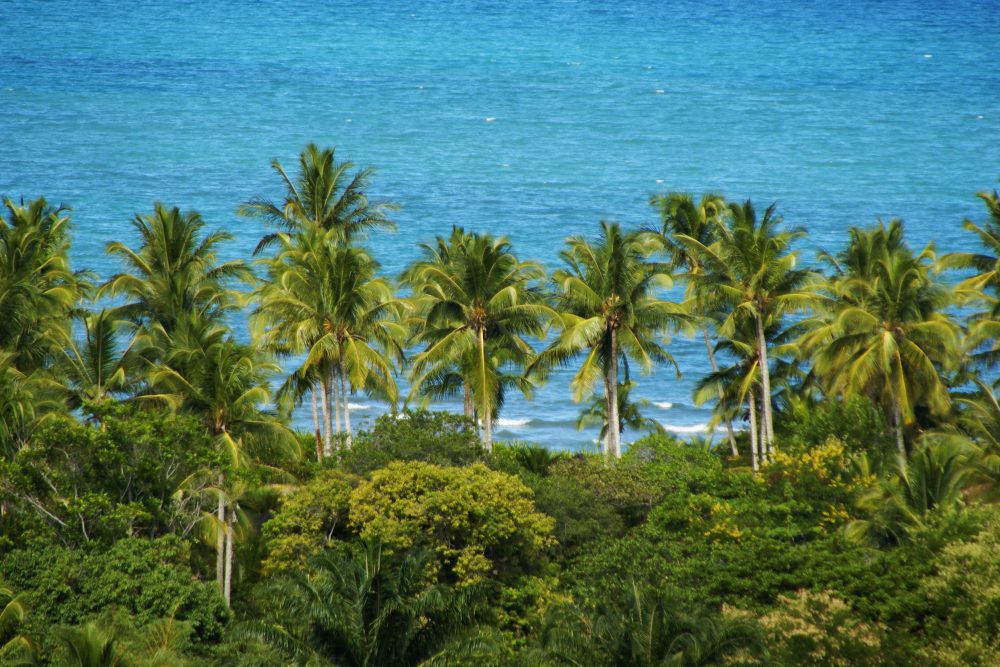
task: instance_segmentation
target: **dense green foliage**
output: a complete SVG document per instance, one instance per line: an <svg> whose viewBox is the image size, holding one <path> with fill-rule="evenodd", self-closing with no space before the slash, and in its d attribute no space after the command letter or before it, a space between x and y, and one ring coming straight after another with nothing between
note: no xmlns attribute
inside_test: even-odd
<svg viewBox="0 0 1000 667"><path fill-rule="evenodd" d="M604 221L594 238L572 236L552 273L518 255L507 239L459 228L422 247L422 257L396 279L381 272L367 236L392 226L393 204L368 198L373 174L310 144L293 176L273 162L283 199L250 198L238 210L273 225L256 249L257 263L223 259L229 234L208 231L199 214L158 203L132 221L140 243L111 242L106 249L123 267L103 284L71 267L69 209L4 199L0 227L0 663L44 665L585 665L992 665L1000 662L1000 509L1000 379L1000 208L996 192L981 192L986 220L965 222L971 249L938 258L934 247L912 250L900 220L849 229L843 249L807 259L773 205L763 210L713 194L666 193L650 199L660 220L639 231ZM578 363L567 395L591 399L580 420L602 426L603 456L554 452L539 444L493 444L492 427L512 389L529 396L555 365ZM638 369L673 363L668 338L681 332L703 340L712 370L694 391L726 428L726 445L667 436L630 396ZM368 430L353 431L350 398L360 393L391 406ZM314 420L310 433L292 433L289 410L308 401ZM406 408L462 395L463 416ZM666 302L662 289L683 283L683 303ZM411 391L401 409L397 376L407 372ZM622 448L623 429L651 434ZM246 305L250 334L232 329Z"/></svg>

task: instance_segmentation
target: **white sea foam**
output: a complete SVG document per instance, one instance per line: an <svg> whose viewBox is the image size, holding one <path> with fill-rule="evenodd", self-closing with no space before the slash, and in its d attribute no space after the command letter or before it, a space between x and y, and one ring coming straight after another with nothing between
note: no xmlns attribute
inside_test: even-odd
<svg viewBox="0 0 1000 667"><path fill-rule="evenodd" d="M654 401L653 404L655 406L665 410L671 409L674 405L670 402L664 401Z"/></svg>
<svg viewBox="0 0 1000 667"><path fill-rule="evenodd" d="M661 423L664 429L669 432L687 434L706 434L709 432L707 423L703 423L691 425L675 425L667 423Z"/></svg>
<svg viewBox="0 0 1000 667"><path fill-rule="evenodd" d="M656 89L655 92L657 94L664 94L666 90L662 89Z"/></svg>
<svg viewBox="0 0 1000 667"><path fill-rule="evenodd" d="M366 404L354 403L349 402L348 405L351 410L364 411L369 410L370 406Z"/></svg>
<svg viewBox="0 0 1000 667"><path fill-rule="evenodd" d="M656 179L656 183L659 184L661 184L665 181L662 179Z"/></svg>
<svg viewBox="0 0 1000 667"><path fill-rule="evenodd" d="M496 117L486 117L485 120L485 122L489 122L487 123L494 122L496 119Z"/></svg>
<svg viewBox="0 0 1000 667"><path fill-rule="evenodd" d="M929 53L926 53L922 56L926 59L930 59L934 56L933 55Z"/></svg>
<svg viewBox="0 0 1000 667"><path fill-rule="evenodd" d="M525 426L531 422L530 418L520 419L501 418L497 420L496 425L499 427L513 428Z"/></svg>

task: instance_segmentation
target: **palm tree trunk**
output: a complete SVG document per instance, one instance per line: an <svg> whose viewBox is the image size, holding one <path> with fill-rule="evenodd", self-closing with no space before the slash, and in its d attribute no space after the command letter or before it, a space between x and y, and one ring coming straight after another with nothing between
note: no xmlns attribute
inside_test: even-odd
<svg viewBox="0 0 1000 667"><path fill-rule="evenodd" d="M468 382L463 380L463 400L464 414L466 418L471 420L474 419L474 413L473 400L470 386Z"/></svg>
<svg viewBox="0 0 1000 667"><path fill-rule="evenodd" d="M231 606L232 575L234 562L233 543L233 525L235 512L235 508L228 513L225 526L225 565L224 588L224 599L227 608Z"/></svg>
<svg viewBox="0 0 1000 667"><path fill-rule="evenodd" d="M343 400L344 421L344 425L346 436L346 446L349 450L352 444L352 429L350 419L349 396L348 385L345 370L341 367L339 371L340 379L340 387Z"/></svg>
<svg viewBox="0 0 1000 667"><path fill-rule="evenodd" d="M317 461L322 463L323 455L322 438L321 434L319 414L318 409L317 394L315 385L313 384L310 389L311 396L313 423L314 421L314 432L315 436Z"/></svg>
<svg viewBox="0 0 1000 667"><path fill-rule="evenodd" d="M773 423L771 397L770 377L762 315L758 314L756 318L758 344L762 382L762 398L763 426L762 430L763 438L762 451L768 455L772 452L773 434Z"/></svg>
<svg viewBox="0 0 1000 667"><path fill-rule="evenodd" d="M225 505L222 489L225 480L221 474L218 481L219 483L219 497L217 509L217 519L218 523L217 527L216 546L216 565L217 583L219 587L220 594L224 595L225 555L225 531L224 527L226 518Z"/></svg>
<svg viewBox="0 0 1000 667"><path fill-rule="evenodd" d="M739 456L736 440L731 418L727 414L724 418L726 428L732 456L737 457ZM713 349L707 327L703 326L702 330L704 341L708 355L712 372L715 373L718 369ZM719 386L718 394L721 401L724 397L724 390Z"/></svg>
<svg viewBox="0 0 1000 667"><path fill-rule="evenodd" d="M759 467L758 450L759 452L758 439L757 410L753 390L752 388L748 394L748 401L750 428L750 435L751 457L752 469L755 473L759 471Z"/></svg>
<svg viewBox="0 0 1000 667"><path fill-rule="evenodd" d="M901 469L905 465L907 458L903 428L902 411L897 397L893 395L893 417L896 442Z"/></svg>
<svg viewBox="0 0 1000 667"><path fill-rule="evenodd" d="M485 449L490 453L492 450L492 426L491 411L488 398L487 377L485 353L485 335L484 328L480 327L478 331L478 340L480 357L481 405L481 416L483 423L483 441Z"/></svg>
<svg viewBox="0 0 1000 667"><path fill-rule="evenodd" d="M321 395L324 432L323 436L324 452L328 456L332 454L332 420L331 411L332 395L330 379L325 373L321 379L322 390Z"/></svg>
<svg viewBox="0 0 1000 667"><path fill-rule="evenodd" d="M335 412L336 430L335 432L339 435L342 431L340 396L340 390L338 378L339 376L339 369L335 367L331 369L331 377L330 381L333 388L333 403Z"/></svg>
<svg viewBox="0 0 1000 667"><path fill-rule="evenodd" d="M610 365L608 371L608 417L610 448L616 459L621 459L621 450L618 407L618 383L617 344L616 329L612 328L610 334Z"/></svg>

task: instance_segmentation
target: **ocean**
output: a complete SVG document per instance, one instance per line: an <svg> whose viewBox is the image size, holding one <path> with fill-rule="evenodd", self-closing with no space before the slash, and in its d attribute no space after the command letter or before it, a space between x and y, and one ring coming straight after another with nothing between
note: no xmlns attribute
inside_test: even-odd
<svg viewBox="0 0 1000 667"><path fill-rule="evenodd" d="M901 216L914 247L933 241L941 252L970 248L972 237L961 230L961 219L984 217L976 192L997 187L1000 174L1000 6L997 2L869 0L837 4L811 0L598 2L594 0L389 2L141 2L0 0L0 194L71 204L74 222L73 266L109 275L119 268L103 251L108 240L136 240L129 221L158 201L200 211L210 226L234 233L224 257L247 257L264 229L235 215L236 205L254 196L280 197L282 187L268 165L274 157L291 169L306 142L337 147L337 157L377 168L372 195L400 203L397 233L375 235L367 243L387 273L394 275L419 254L415 244L448 232L453 224L509 237L519 255L554 266L566 235L594 235L602 218L637 227L656 224L648 196L672 190L716 192L765 205L775 201L787 224L809 230L800 247L804 261L844 244L848 227ZM579 433L566 370L555 374L531 401L512 396L499 419L499 437L570 449L592 448L597 428ZM638 379L633 395L649 400L646 414L678 433L702 432L710 410L692 405L691 386L708 369L702 341L677 335L669 346L684 375L665 368ZM353 419L374 418L385 406L358 395ZM310 417L304 409L295 422L308 428Z"/></svg>

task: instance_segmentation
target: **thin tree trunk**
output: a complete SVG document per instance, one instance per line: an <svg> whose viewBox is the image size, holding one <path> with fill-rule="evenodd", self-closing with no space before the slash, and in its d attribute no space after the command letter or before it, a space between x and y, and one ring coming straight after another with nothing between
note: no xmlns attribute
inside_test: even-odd
<svg viewBox="0 0 1000 667"><path fill-rule="evenodd" d="M750 435L751 457L752 469L755 473L759 471L758 450L759 452L758 439L757 409L752 387L748 394L748 401L750 428Z"/></svg>
<svg viewBox="0 0 1000 667"><path fill-rule="evenodd" d="M323 435L324 453L328 456L332 454L332 418L331 411L332 395L330 379L325 373L321 379L321 403L323 418L324 433Z"/></svg>
<svg viewBox="0 0 1000 667"><path fill-rule="evenodd" d="M903 428L902 413L898 398L893 395L893 418L895 430L896 442L901 469L905 465L907 458Z"/></svg>
<svg viewBox="0 0 1000 667"><path fill-rule="evenodd" d="M762 384L762 402L763 424L762 432L763 436L762 450L769 455L772 451L773 435L773 426L770 377L762 315L758 314L756 318L757 332Z"/></svg>
<svg viewBox="0 0 1000 667"><path fill-rule="evenodd" d="M315 436L317 461L322 463L323 455L323 446L320 425L316 387L313 383L310 389L311 396L313 423L314 421L314 432Z"/></svg>
<svg viewBox="0 0 1000 667"><path fill-rule="evenodd" d="M702 331L711 369L714 374L718 369L713 349L707 327L703 326ZM732 456L737 457L739 456L736 440L731 418L727 414L724 419ZM718 394L720 401L724 398L724 392L721 385L718 390Z"/></svg>
<svg viewBox="0 0 1000 667"><path fill-rule="evenodd" d="M336 367L331 370L331 380L333 395L333 403L335 411L336 431L338 435L342 432L341 409L340 398L339 373L339 368Z"/></svg>
<svg viewBox="0 0 1000 667"><path fill-rule="evenodd" d="M474 410L471 389L467 381L463 380L463 402L464 414L467 419L474 419Z"/></svg>
<svg viewBox="0 0 1000 667"><path fill-rule="evenodd" d="M221 474L218 481L219 487L219 497L217 509L217 519L218 523L217 528L216 544L217 556L216 565L217 583L219 587L220 594L224 595L225 591L224 585L225 565L225 522L226 518L225 503L222 490L224 482L224 478Z"/></svg>
<svg viewBox="0 0 1000 667"><path fill-rule="evenodd" d="M621 450L618 407L617 401L618 395L618 387L617 344L616 329L612 328L610 334L610 362L608 383L609 383L608 415L610 442L612 452L616 459L621 459Z"/></svg>
<svg viewBox="0 0 1000 667"><path fill-rule="evenodd" d="M349 397L350 393L348 390L349 386L344 369L341 367L339 371L341 392L343 399L344 423L344 427L346 435L346 446L349 450L352 444L352 429L350 419Z"/></svg>
<svg viewBox="0 0 1000 667"><path fill-rule="evenodd" d="M233 543L233 525L235 512L235 508L228 513L225 526L225 547L226 557L224 587L224 598L227 608L231 606L232 575L234 562Z"/></svg>
<svg viewBox="0 0 1000 667"><path fill-rule="evenodd" d="M480 356L481 392L481 416L483 424L483 441L485 449L490 453L492 450L492 423L487 384L487 380L485 352L485 333L483 328L478 329L478 339Z"/></svg>

